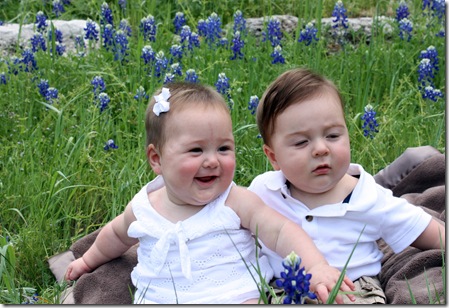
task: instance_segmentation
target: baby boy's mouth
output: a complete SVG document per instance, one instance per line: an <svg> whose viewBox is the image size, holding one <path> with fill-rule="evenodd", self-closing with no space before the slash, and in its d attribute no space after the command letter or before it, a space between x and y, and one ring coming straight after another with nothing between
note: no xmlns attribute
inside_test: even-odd
<svg viewBox="0 0 449 308"><path fill-rule="evenodd" d="M201 182L207 183L212 181L216 179L218 177L216 176L207 176L205 177L196 177L197 180Z"/></svg>

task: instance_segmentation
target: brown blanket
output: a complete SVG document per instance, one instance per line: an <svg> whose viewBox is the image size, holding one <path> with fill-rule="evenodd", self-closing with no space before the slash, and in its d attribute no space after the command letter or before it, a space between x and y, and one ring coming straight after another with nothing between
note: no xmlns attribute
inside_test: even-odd
<svg viewBox="0 0 449 308"><path fill-rule="evenodd" d="M389 247L383 240L379 240L379 246L383 252L382 269L379 275L380 280L387 297L387 303L396 304L424 304L444 302L443 289L444 291L442 268L444 256L440 250L423 251L410 247L398 254L394 254ZM415 148L409 148L391 164L374 176L376 181L383 186L392 189L395 196L406 198L409 202L422 207L432 215L444 223L445 219L445 156L430 146ZM133 289L130 277L130 273L137 261L136 247L132 247L124 255L101 266L91 273L84 275L69 288L61 301L65 304L131 304ZM66 268L70 261L81 256L91 245L99 231L98 230L87 235L74 243L69 250L49 259L50 268L58 281L62 281ZM414 299L410 296L410 291L413 295Z"/></svg>

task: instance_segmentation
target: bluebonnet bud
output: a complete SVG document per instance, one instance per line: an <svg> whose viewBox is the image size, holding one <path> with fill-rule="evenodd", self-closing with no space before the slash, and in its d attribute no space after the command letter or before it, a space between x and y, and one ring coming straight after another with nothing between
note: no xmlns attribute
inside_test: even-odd
<svg viewBox="0 0 449 308"><path fill-rule="evenodd" d="M225 37L221 37L218 42L218 46L219 45L225 48L226 49L228 48L229 44L229 42L227 38Z"/></svg>
<svg viewBox="0 0 449 308"><path fill-rule="evenodd" d="M119 24L119 30L122 30L125 34L127 37L131 37L132 33L132 29L131 28L128 20L126 19L122 19Z"/></svg>
<svg viewBox="0 0 449 308"><path fill-rule="evenodd" d="M94 96L96 99L100 93L106 90L106 86L102 77L100 76L96 76L92 79L91 84L93 86L93 90Z"/></svg>
<svg viewBox="0 0 449 308"><path fill-rule="evenodd" d="M438 89L434 89L433 86L429 85L424 88L424 92L422 93L422 97L425 99L429 99L435 102L437 101L439 97L443 97L443 93L439 90Z"/></svg>
<svg viewBox="0 0 449 308"><path fill-rule="evenodd" d="M242 34L245 34L246 32L246 21L243 16L242 12L239 10L237 10L234 14L234 25L233 27L234 33L238 31Z"/></svg>
<svg viewBox="0 0 449 308"><path fill-rule="evenodd" d="M170 53L172 56L171 62L172 60L172 62L176 61L180 61L181 60L183 55L183 51L182 46L175 44L170 47Z"/></svg>
<svg viewBox="0 0 449 308"><path fill-rule="evenodd" d="M104 150L107 151L110 149L117 149L118 147L115 143L113 139L110 139L105 143Z"/></svg>
<svg viewBox="0 0 449 308"><path fill-rule="evenodd" d="M230 88L229 79L230 78L226 77L226 74L222 72L223 73L219 73L217 83L216 81L215 86L218 92L222 94L228 94Z"/></svg>
<svg viewBox="0 0 449 308"><path fill-rule="evenodd" d="M186 20L184 16L184 13L180 12L177 12L173 21L173 22L175 29L175 34L179 34L182 28L186 23Z"/></svg>
<svg viewBox="0 0 449 308"><path fill-rule="evenodd" d="M40 50L46 51L47 49L46 42L42 34L38 32L33 35L30 40L31 42L31 50L34 52L36 52Z"/></svg>
<svg viewBox="0 0 449 308"><path fill-rule="evenodd" d="M4 21L2 20L0 20L0 26L3 26L4 25Z"/></svg>
<svg viewBox="0 0 449 308"><path fill-rule="evenodd" d="M149 15L146 17L142 18L140 24L139 28L143 36L145 42L146 41L150 41L154 42L156 40L157 26L154 17L155 16Z"/></svg>
<svg viewBox="0 0 449 308"><path fill-rule="evenodd" d="M7 84L7 80L6 75L3 71L1 74L0 72L0 84L4 84L5 85Z"/></svg>
<svg viewBox="0 0 449 308"><path fill-rule="evenodd" d="M37 63L35 59L34 54L30 48L26 48L22 53L21 64L22 62L25 66L25 72L30 72L38 68L37 65Z"/></svg>
<svg viewBox="0 0 449 308"><path fill-rule="evenodd" d="M441 91L435 88L434 82L435 74L439 69L438 64L439 66L438 53L434 46L430 46L425 50L420 52L420 56L421 60L418 66L418 79L419 83L418 87L421 92L424 99L429 99L436 102L439 97L444 97Z"/></svg>
<svg viewBox="0 0 449 308"><path fill-rule="evenodd" d="M24 301L20 304L37 304L39 300L39 297L37 292L36 292L31 296L24 294L23 293Z"/></svg>
<svg viewBox="0 0 449 308"><path fill-rule="evenodd" d="M55 41L61 43L63 42L63 33L58 29L56 29L54 30L55 34ZM48 40L51 41L52 41L52 33L53 33L52 31L48 31Z"/></svg>
<svg viewBox="0 0 449 308"><path fill-rule="evenodd" d="M282 288L284 291L285 295L283 300L283 304L304 304L307 298L311 299L315 299L317 298L316 294L310 291L310 281L312 276L311 274L307 274L304 267L300 267L301 262L301 258L292 252L283 260L282 264L284 268L284 271L280 273L281 279L277 279L275 282L277 287Z"/></svg>
<svg viewBox="0 0 449 308"><path fill-rule="evenodd" d="M346 9L344 6L343 2L340 0L336 2L332 15L336 19L332 20L333 24L333 28L343 27L344 29L348 28L347 22L348 22L346 13Z"/></svg>
<svg viewBox="0 0 449 308"><path fill-rule="evenodd" d="M135 94L134 99L138 100L142 100L150 98L148 97L150 96L146 94L145 89L141 86L140 85L136 92L136 96Z"/></svg>
<svg viewBox="0 0 449 308"><path fill-rule="evenodd" d="M273 52L271 55L271 56L273 59L271 63L274 64L278 63L283 64L285 63L285 60L282 54L282 47L278 45L278 46L275 47Z"/></svg>
<svg viewBox="0 0 449 308"><path fill-rule="evenodd" d="M114 60L119 61L127 60L126 59L127 54L128 56L128 48L129 50L127 37L125 34L122 30L118 30L116 33L115 38L114 51L115 53Z"/></svg>
<svg viewBox="0 0 449 308"><path fill-rule="evenodd" d="M185 80L186 82L197 83L198 81L198 76L195 71L194 69L188 69L186 72L186 76Z"/></svg>
<svg viewBox="0 0 449 308"><path fill-rule="evenodd" d="M88 18L86 22L86 27L84 28L85 34L84 38L87 40L93 40L98 41L98 31L96 25L92 20Z"/></svg>
<svg viewBox="0 0 449 308"><path fill-rule="evenodd" d="M65 45L60 43L61 42L56 42L56 54L60 56L63 55L66 50L66 49Z"/></svg>
<svg viewBox="0 0 449 308"><path fill-rule="evenodd" d="M114 26L112 11L109 7L109 5L105 2L103 2L101 6L101 15L100 24L104 26L108 24Z"/></svg>
<svg viewBox="0 0 449 308"><path fill-rule="evenodd" d="M363 121L362 127L364 134L365 137L369 137L372 139L378 131L377 127L379 126L375 117L376 113L373 108L369 103L365 108L365 112L361 117L361 118L364 122Z"/></svg>
<svg viewBox="0 0 449 308"><path fill-rule="evenodd" d="M46 29L48 25L47 22L47 18L43 12L41 11L39 11L36 15L36 23L35 21L37 31L41 33L43 33Z"/></svg>
<svg viewBox="0 0 449 308"><path fill-rule="evenodd" d="M107 93L102 92L102 93L99 94L98 97L99 106L98 106L100 109L100 113L104 111L107 108L110 101L110 99Z"/></svg>
<svg viewBox="0 0 449 308"><path fill-rule="evenodd" d="M410 41L412 34L411 34L413 30L413 24L409 19L405 18L404 18L399 21L399 35L402 40L407 39L405 40Z"/></svg>
<svg viewBox="0 0 449 308"><path fill-rule="evenodd" d="M233 60L237 58L243 58L244 56L244 55L241 50L244 46L244 42L241 38L240 31L236 31L234 34L234 37L232 41L232 45L233 57L232 55L230 59Z"/></svg>
<svg viewBox="0 0 449 308"><path fill-rule="evenodd" d="M63 3L62 4L60 0L54 0L52 4L53 4L53 8L52 10L54 14L58 17L63 13L65 12L64 6Z"/></svg>
<svg viewBox="0 0 449 308"><path fill-rule="evenodd" d="M166 73L164 77L164 82L162 83L167 84L173 82L173 81L175 77L175 75L169 72L167 73Z"/></svg>
<svg viewBox="0 0 449 308"><path fill-rule="evenodd" d="M141 58L143 59L145 64L151 64L154 60L155 62L155 53L150 45L147 45L143 47L142 50Z"/></svg>
<svg viewBox="0 0 449 308"><path fill-rule="evenodd" d="M104 28L102 34L103 42L103 46L107 51L111 50L114 45L114 34L115 30L111 24L107 24Z"/></svg>
<svg viewBox="0 0 449 308"><path fill-rule="evenodd" d="M251 95L248 105L248 110L250 110L252 115L254 115L256 111L257 107L259 103L259 99L257 95L253 95L252 97Z"/></svg>
<svg viewBox="0 0 449 308"><path fill-rule="evenodd" d="M53 104L56 100L57 102L58 96L58 90L56 88L50 87L49 87L46 93L45 99L51 104Z"/></svg>
<svg viewBox="0 0 449 308"><path fill-rule="evenodd" d="M171 71L173 74L174 75L182 76L182 66L178 63L173 63L170 67Z"/></svg>
<svg viewBox="0 0 449 308"><path fill-rule="evenodd" d="M155 66L154 75L155 77L159 77L163 75L161 74L164 74L167 68L168 64L168 60L165 56L164 52L162 50L158 52L155 57Z"/></svg>
<svg viewBox="0 0 449 308"><path fill-rule="evenodd" d="M310 45L314 39L315 40L317 41L319 40L316 35L317 35L318 30L317 29L312 22L310 22L306 25L305 29L301 30L299 40L298 38L298 42L304 42L306 46Z"/></svg>
<svg viewBox="0 0 449 308"><path fill-rule="evenodd" d="M404 18L408 18L410 14L409 11L409 9L405 1L402 0L399 5L397 9L396 10L396 19L398 22Z"/></svg>
<svg viewBox="0 0 449 308"><path fill-rule="evenodd" d="M84 56L84 52L86 48L86 46L83 37L80 35L76 35L74 39L74 46L79 56Z"/></svg>
<svg viewBox="0 0 449 308"><path fill-rule="evenodd" d="M49 88L49 84L48 80L44 79L41 79L37 86L38 86L39 92L41 95L41 96L45 98L47 96L47 92Z"/></svg>
<svg viewBox="0 0 449 308"><path fill-rule="evenodd" d="M281 26L280 21L272 17L271 16L267 24L267 30L262 33L263 35L263 41L269 40L273 48L274 47L281 45L281 41L283 36L281 29Z"/></svg>

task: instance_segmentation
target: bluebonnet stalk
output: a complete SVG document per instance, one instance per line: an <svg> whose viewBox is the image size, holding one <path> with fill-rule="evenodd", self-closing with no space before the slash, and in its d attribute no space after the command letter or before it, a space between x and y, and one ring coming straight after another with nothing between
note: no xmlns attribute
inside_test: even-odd
<svg viewBox="0 0 449 308"><path fill-rule="evenodd" d="M344 6L343 2L340 0L335 3L334 9L332 13L332 16L336 19L332 20L333 24L332 28L341 28L341 27L345 29L349 27L347 23L348 21L346 13L346 9Z"/></svg>
<svg viewBox="0 0 449 308"><path fill-rule="evenodd" d="M181 38L180 42L183 47L183 48L187 47L187 49L191 51L195 47L199 47L200 45L198 34L194 32L192 32L189 26L185 25L186 26L183 26L181 30L180 37Z"/></svg>
<svg viewBox="0 0 449 308"><path fill-rule="evenodd" d="M108 24L114 26L112 11L109 7L109 5L105 2L103 2L101 6L101 16L100 23L102 26L106 26Z"/></svg>
<svg viewBox="0 0 449 308"><path fill-rule="evenodd" d="M41 79L37 86L38 86L39 92L41 95L41 96L45 98L47 94L47 92L49 88L49 84L48 80L44 79Z"/></svg>
<svg viewBox="0 0 449 308"><path fill-rule="evenodd" d="M420 61L418 68L418 75L419 73L418 80L423 88L424 87L428 85L432 85L433 87L433 80L435 76L434 73L434 69L430 59L426 58L425 58Z"/></svg>
<svg viewBox="0 0 449 308"><path fill-rule="evenodd" d="M405 40L410 41L412 34L411 34L413 30L413 24L409 19L405 18L404 18L399 21L399 35L402 40Z"/></svg>
<svg viewBox="0 0 449 308"><path fill-rule="evenodd" d="M180 34L182 27L186 24L186 20L183 12L177 12L173 21L173 22L175 29L175 34Z"/></svg>
<svg viewBox="0 0 449 308"><path fill-rule="evenodd" d="M280 63L283 64L285 63L285 60L282 54L282 47L278 45L278 46L275 47L273 52L271 55L271 56L273 59L271 63L274 64Z"/></svg>
<svg viewBox="0 0 449 308"><path fill-rule="evenodd" d="M1 72L0 75L0 84L4 84L5 85L7 84L7 80L5 72Z"/></svg>
<svg viewBox="0 0 449 308"><path fill-rule="evenodd" d="M201 19L199 19L197 23L197 27L198 33L200 36L206 37L207 35L207 24L205 20Z"/></svg>
<svg viewBox="0 0 449 308"><path fill-rule="evenodd" d="M434 0L432 1L432 5L431 7L433 11L433 13L432 15L437 17L441 22L445 16L446 4L444 0Z"/></svg>
<svg viewBox="0 0 449 308"><path fill-rule="evenodd" d="M25 68L25 72L30 72L38 68L37 65L34 54L30 48L26 48L22 53L22 57L20 62L24 64Z"/></svg>
<svg viewBox="0 0 449 308"><path fill-rule="evenodd" d="M141 58L144 60L145 65L152 64L155 60L155 53L150 45L147 45L142 48Z"/></svg>
<svg viewBox="0 0 449 308"><path fill-rule="evenodd" d="M104 81L102 77L100 76L96 76L92 79L91 84L93 87L94 98L96 99L99 95L102 92L106 90L106 86Z"/></svg>
<svg viewBox="0 0 449 308"><path fill-rule="evenodd" d="M186 76L185 80L186 82L197 83L198 81L198 76L195 71L194 69L188 69L186 72Z"/></svg>
<svg viewBox="0 0 449 308"><path fill-rule="evenodd" d="M112 50L112 48L114 45L114 34L115 30L111 24L107 24L104 28L102 34L103 42L103 46L107 51Z"/></svg>
<svg viewBox="0 0 449 308"><path fill-rule="evenodd" d="M285 270L280 273L282 279L277 279L275 282L278 288L283 288L285 295L283 299L283 304L304 304L307 298L311 299L315 299L317 298L316 294L310 291L310 280L312 276L311 274L307 274L304 267L300 267L301 262L301 258L292 252L283 260L282 264Z"/></svg>
<svg viewBox="0 0 449 308"><path fill-rule="evenodd" d="M137 101L145 100L149 98L149 96L150 95L146 94L145 89L141 86L140 85L136 92L136 96L135 94L134 99L139 100Z"/></svg>
<svg viewBox="0 0 449 308"><path fill-rule="evenodd" d="M252 115L254 115L256 111L257 107L259 103L259 99L257 95L253 95L252 97L251 95L248 105L248 110L250 110Z"/></svg>
<svg viewBox="0 0 449 308"><path fill-rule="evenodd" d="M122 19L119 24L119 30L122 30L125 34L127 37L131 37L132 33L132 29L131 28L128 20L126 19Z"/></svg>
<svg viewBox="0 0 449 308"><path fill-rule="evenodd" d="M55 41L61 43L63 42L63 33L58 29L54 29L55 35ZM50 43L53 39L53 31L49 30L48 33L48 40Z"/></svg>
<svg viewBox="0 0 449 308"><path fill-rule="evenodd" d="M52 104L57 101L58 97L58 91L57 89L53 87L49 87L46 93L45 99L46 99L48 103Z"/></svg>
<svg viewBox="0 0 449 308"><path fill-rule="evenodd" d="M234 13L233 18L234 16L234 22L233 29L234 33L238 31L243 35L246 34L246 21L243 16L242 12L239 10L238 10Z"/></svg>
<svg viewBox="0 0 449 308"><path fill-rule="evenodd" d="M90 19L88 18L86 22L86 27L84 28L85 34L84 38L91 41L93 40L98 41L98 32L96 24Z"/></svg>
<svg viewBox="0 0 449 308"><path fill-rule="evenodd" d="M144 41L150 41L155 42L156 39L157 27L154 17L151 14L146 17L142 18L139 27L144 39Z"/></svg>
<svg viewBox="0 0 449 308"><path fill-rule="evenodd" d="M233 57L232 55L230 59L233 60L237 58L243 58L244 56L244 55L241 50L244 46L244 42L241 38L240 31L236 31L234 34L234 37L232 41L232 45Z"/></svg>
<svg viewBox="0 0 449 308"><path fill-rule="evenodd" d="M115 143L113 139L110 139L105 143L104 150L107 151L110 149L117 149L118 147Z"/></svg>
<svg viewBox="0 0 449 308"><path fill-rule="evenodd" d="M38 11L36 15L36 23L35 21L36 26L36 30L41 33L43 33L46 29L48 25L47 22L47 18L43 12L42 11Z"/></svg>
<svg viewBox="0 0 449 308"><path fill-rule="evenodd" d="M418 79L419 83L420 83L418 87L421 92L424 99L429 99L436 102L439 97L444 97L441 91L435 88L434 80L436 72L439 70L439 66L438 53L434 46L429 46L426 50L422 51L420 55L421 60L418 67Z"/></svg>
<svg viewBox="0 0 449 308"><path fill-rule="evenodd" d="M155 77L159 77L163 75L161 74L164 74L168 66L168 60L165 56L164 52L162 50L158 52L155 57L154 74Z"/></svg>
<svg viewBox="0 0 449 308"><path fill-rule="evenodd" d="M53 4L53 8L52 10L54 14L58 17L63 13L65 12L65 9L63 3L62 4L60 0L55 0L51 3Z"/></svg>
<svg viewBox="0 0 449 308"><path fill-rule="evenodd" d="M219 72L217 83L216 81L215 86L218 92L224 95L228 95L230 88L229 79L226 75L225 73L221 72L220 74Z"/></svg>
<svg viewBox="0 0 449 308"><path fill-rule="evenodd" d="M170 63L172 63L175 61L181 61L183 55L183 51L182 46L175 44L170 47L170 53L172 57L170 60Z"/></svg>
<svg viewBox="0 0 449 308"><path fill-rule="evenodd" d="M266 31L262 32L263 37L263 41L269 40L273 48L274 47L281 45L281 41L283 37L283 34L282 34L280 21L272 17L270 17L269 22L268 20Z"/></svg>
<svg viewBox="0 0 449 308"><path fill-rule="evenodd" d="M110 99L107 93L103 92L98 95L98 106L100 109L100 113L104 111L107 108L110 101Z"/></svg>
<svg viewBox="0 0 449 308"><path fill-rule="evenodd" d="M221 37L221 20L219 16L214 12L207 18L207 19L205 23L205 29L200 31L200 25L198 22L198 28L200 35L204 34L206 41L210 47L211 46L218 41Z"/></svg>
<svg viewBox="0 0 449 308"><path fill-rule="evenodd" d="M306 46L309 46L313 41L313 40L317 41L319 40L316 35L317 35L318 30L317 29L312 22L308 22L305 28L306 29L301 30L300 35L299 39L298 37L298 42L304 42Z"/></svg>
<svg viewBox="0 0 449 308"><path fill-rule="evenodd" d="M396 19L398 22L404 18L408 18L410 14L409 9L405 1L402 0L399 5L397 9L396 10Z"/></svg>
<svg viewBox="0 0 449 308"><path fill-rule="evenodd" d="M42 34L38 32L33 35L30 40L31 42L31 50L34 52L36 52L40 50L46 51L47 49L46 43L45 39Z"/></svg>
<svg viewBox="0 0 449 308"><path fill-rule="evenodd" d="M369 103L365 108L365 113L360 117L363 121L362 127L364 134L365 137L369 137L373 139L375 135L375 133L378 133L378 128L377 130L378 125L377 121L375 117L376 113L373 108Z"/></svg>
<svg viewBox="0 0 449 308"><path fill-rule="evenodd" d="M431 45L426 50L422 51L421 52L419 57L422 59L424 59L426 58L430 60L430 64L432 65L434 70L437 71L439 70L439 64L438 53L435 47Z"/></svg>
<svg viewBox="0 0 449 308"><path fill-rule="evenodd" d="M122 30L118 30L116 33L115 38L114 51L115 53L114 60L119 61L125 61L128 54L129 47L128 46L128 40L126 35Z"/></svg>

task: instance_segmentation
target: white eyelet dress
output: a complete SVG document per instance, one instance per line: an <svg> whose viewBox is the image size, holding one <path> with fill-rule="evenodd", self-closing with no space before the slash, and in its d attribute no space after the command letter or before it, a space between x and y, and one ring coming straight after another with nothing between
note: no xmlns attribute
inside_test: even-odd
<svg viewBox="0 0 449 308"><path fill-rule="evenodd" d="M201 211L185 220L173 223L158 214L151 205L147 194L164 186L163 178L159 176L139 190L132 201L132 209L137 220L130 225L127 235L139 239L138 262L131 274L131 279L137 290L134 297L134 303L181 304L237 304L253 298L259 298L260 295L255 281L260 282L259 274L252 267L257 267L256 254L256 245L250 231L241 228L240 219L232 209L224 204L233 184L218 198L204 207ZM273 272L265 256L258 261L261 274L268 283L273 276ZM243 257L252 273L247 268L241 257Z"/></svg>

